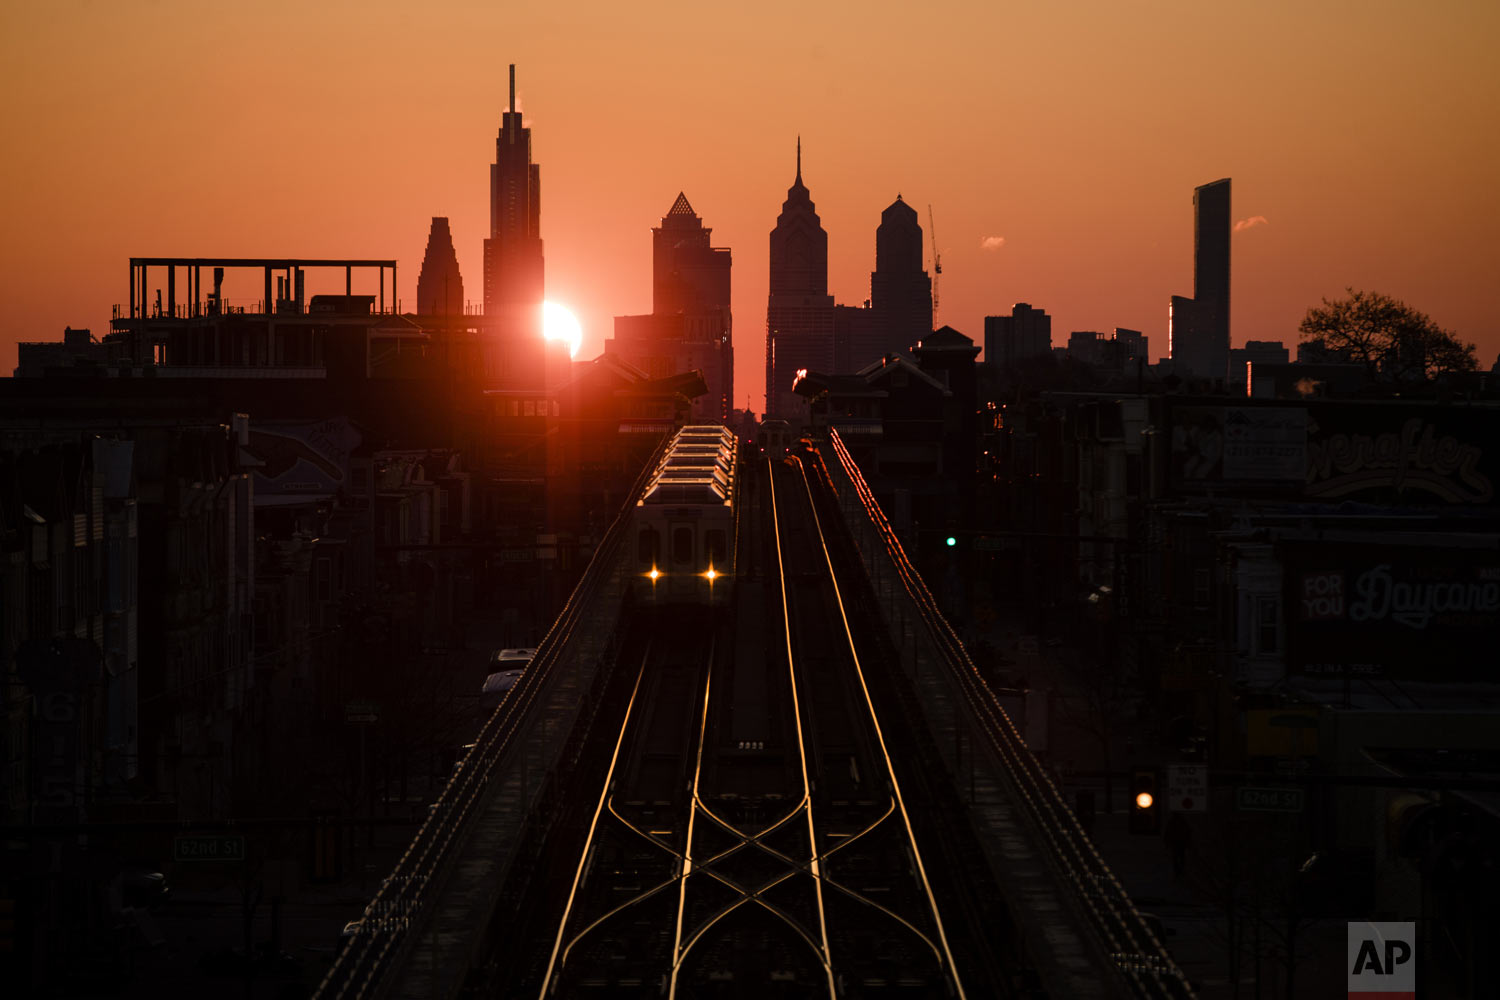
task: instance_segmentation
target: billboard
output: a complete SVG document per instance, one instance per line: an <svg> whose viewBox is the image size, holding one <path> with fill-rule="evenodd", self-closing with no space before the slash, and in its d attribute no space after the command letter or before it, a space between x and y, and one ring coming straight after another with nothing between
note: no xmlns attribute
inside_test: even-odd
<svg viewBox="0 0 1500 1000"><path fill-rule="evenodd" d="M254 495L257 504L276 504L336 495L347 483L350 454L361 443L361 435L344 416L319 421L251 423L247 450L261 463L254 475Z"/></svg>
<svg viewBox="0 0 1500 1000"><path fill-rule="evenodd" d="M1370 545L1333 545L1308 543L1286 545L1286 572L1288 619L1287 663L1290 671L1318 677L1384 677L1413 680L1454 681L1495 680L1494 651L1500 643L1500 551L1453 547Z"/></svg>
<svg viewBox="0 0 1500 1000"><path fill-rule="evenodd" d="M1170 482L1174 492L1189 493L1233 491L1334 503L1353 502L1407 506L1487 506L1496 503L1495 486L1500 480L1500 407L1377 403L1332 399L1261 406L1228 406L1197 402L1176 403L1171 407Z"/></svg>

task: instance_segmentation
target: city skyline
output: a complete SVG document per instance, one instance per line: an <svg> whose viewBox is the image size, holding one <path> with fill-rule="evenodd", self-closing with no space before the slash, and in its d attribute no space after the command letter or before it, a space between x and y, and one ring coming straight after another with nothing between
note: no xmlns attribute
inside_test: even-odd
<svg viewBox="0 0 1500 1000"><path fill-rule="evenodd" d="M1293 342L1306 309L1352 285L1397 296L1477 346L1481 368L1494 362L1500 336L1487 311L1493 261L1487 234L1500 217L1488 178L1500 167L1496 138L1478 125L1500 108L1500 87L1482 59L1500 15L1451 3L1419 15L1392 7L1350 24L1335 13L1207 12L1175 5L1147 23L1110 9L1073 22L1061 14L948 9L906 26L843 24L834 12L809 12L776 80L762 72L779 18L746 15L726 45L678 53L668 74L632 54L661 35L684 40L715 26L699 13L642 21L605 9L582 29L534 12L425 11L420 24L381 4L352 15L301 11L285 38L271 17L195 12L168 4L149 14L38 8L8 14L6 115L21 151L1 169L10 196L3 290L11 310L0 332L0 370L14 366L16 340L56 340L65 324L106 333L112 305L127 299L126 260L136 255L373 255L400 260L402 306L411 309L431 218L448 216L468 298L478 306L493 135L507 106L506 63L519 64L519 98L537 162L547 167L547 297L570 305L584 322L583 358L599 354L614 316L647 311L651 263L639 253L641 232L678 190L689 189L723 245L738 252L733 311L754 318L767 298L765 234L775 222L798 132L830 245L829 293L845 304L867 299L879 213L898 193L922 215L931 204L943 257L942 320L979 341L984 318L1028 301L1054 317L1054 343L1073 330L1138 328L1165 352L1168 298L1192 282L1191 190L1217 177L1235 178L1232 346L1254 339ZM1065 74L1041 52L1021 52L1000 75L986 70L985 38L1043 36L1067 28L1076 59ZM735 405L760 407L761 343L740 341ZM436 70L365 85L352 72L373 50ZM681 90L684 69L701 65L723 83ZM920 142L889 142L889 121L917 125ZM1441 63L1412 65L1410 50L1444 52ZM1170 68L1140 56L1170 49ZM345 29L351 45L326 48ZM318 51L321 70L298 57Z"/></svg>

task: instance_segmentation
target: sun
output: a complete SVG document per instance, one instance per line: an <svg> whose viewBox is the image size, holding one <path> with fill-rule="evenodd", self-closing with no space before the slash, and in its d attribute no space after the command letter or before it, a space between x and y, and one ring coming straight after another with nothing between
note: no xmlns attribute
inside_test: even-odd
<svg viewBox="0 0 1500 1000"><path fill-rule="evenodd" d="M558 340L565 342L568 346L570 357L576 357L581 345L582 333L580 322L566 306L546 300L543 304L543 330L545 339L549 341Z"/></svg>

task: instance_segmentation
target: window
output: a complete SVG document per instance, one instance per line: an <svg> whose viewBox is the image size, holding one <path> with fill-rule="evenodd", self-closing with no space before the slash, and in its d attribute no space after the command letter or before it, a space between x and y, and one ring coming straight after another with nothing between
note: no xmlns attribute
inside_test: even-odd
<svg viewBox="0 0 1500 1000"><path fill-rule="evenodd" d="M672 540L672 559L674 563L680 565L691 564L693 557L693 528L684 526L673 529Z"/></svg>
<svg viewBox="0 0 1500 1000"><path fill-rule="evenodd" d="M528 417L532 417L536 415L535 401L528 399L523 402L523 411L522 415Z"/></svg>
<svg viewBox="0 0 1500 1000"><path fill-rule="evenodd" d="M1209 604L1210 598L1211 573L1209 569L1194 569L1193 602L1195 606L1205 607Z"/></svg>
<svg viewBox="0 0 1500 1000"><path fill-rule="evenodd" d="M660 552L660 535L654 528L645 528L638 534L638 561L643 566L654 566L659 562Z"/></svg>

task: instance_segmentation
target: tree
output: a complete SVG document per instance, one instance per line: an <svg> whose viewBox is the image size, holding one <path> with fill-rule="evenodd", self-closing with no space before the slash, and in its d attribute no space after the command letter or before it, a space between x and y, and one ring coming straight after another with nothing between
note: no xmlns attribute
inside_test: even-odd
<svg viewBox="0 0 1500 1000"><path fill-rule="evenodd" d="M1474 345L1462 343L1453 332L1442 329L1430 317L1384 294L1347 289L1350 297L1331 301L1325 298L1322 307L1311 307L1298 328L1304 341L1322 349L1327 355L1340 356L1365 365L1373 380L1392 382L1424 381L1442 373L1477 370L1478 365Z"/></svg>

